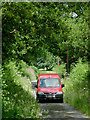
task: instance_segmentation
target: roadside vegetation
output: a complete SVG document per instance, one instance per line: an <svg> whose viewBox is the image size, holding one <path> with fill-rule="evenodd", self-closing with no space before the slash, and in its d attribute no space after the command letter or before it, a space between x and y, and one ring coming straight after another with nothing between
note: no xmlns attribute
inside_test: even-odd
<svg viewBox="0 0 90 120"><path fill-rule="evenodd" d="M66 74L66 66L63 62L62 64L58 65L60 66L56 65L53 69L53 71L59 75L61 77L59 78L64 78L64 77Z"/></svg>
<svg viewBox="0 0 90 120"><path fill-rule="evenodd" d="M79 110L83 113L89 116L90 116L89 113L89 105L90 105L88 100L89 98L89 86L88 79L89 81L88 77L89 73L88 68L88 62L84 61L81 59L80 58L77 62L72 64L70 68L71 68L70 72L67 77L66 73L65 64L61 64L58 66L56 65L53 69L52 71L47 71L43 70L42 69L40 73L55 73L59 74L59 75L61 79L61 83L64 83L65 85L64 89L63 87L64 95L64 102L68 103L74 107L75 108Z"/></svg>
<svg viewBox="0 0 90 120"><path fill-rule="evenodd" d="M63 81L65 85L64 89L63 87L64 91L64 100L65 102L70 104L74 107L81 111L87 115L90 116L89 111L89 98L88 94L89 95L88 80L89 80L88 77L88 63L86 62L82 62L82 61L80 58L79 61L75 64L72 66L71 67L71 71L68 77L63 80Z"/></svg>
<svg viewBox="0 0 90 120"><path fill-rule="evenodd" d="M36 100L32 97L31 90L31 85L30 83L31 81L36 76L34 75L28 71L26 70L27 66L26 67L23 65L27 65L23 62L21 62L20 65L22 67L17 67L15 62L9 62L8 65L4 65L3 67L2 74L2 91L3 89L2 94L2 118L39 118L41 117L37 114L40 112L37 101L34 101Z"/></svg>

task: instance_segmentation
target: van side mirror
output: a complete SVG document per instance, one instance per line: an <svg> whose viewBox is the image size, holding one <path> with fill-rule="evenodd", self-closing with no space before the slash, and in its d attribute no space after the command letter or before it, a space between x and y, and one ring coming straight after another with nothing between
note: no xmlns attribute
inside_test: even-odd
<svg viewBox="0 0 90 120"><path fill-rule="evenodd" d="M38 87L36 83L35 87L37 88Z"/></svg>
<svg viewBox="0 0 90 120"><path fill-rule="evenodd" d="M64 86L64 84L62 84L62 89Z"/></svg>

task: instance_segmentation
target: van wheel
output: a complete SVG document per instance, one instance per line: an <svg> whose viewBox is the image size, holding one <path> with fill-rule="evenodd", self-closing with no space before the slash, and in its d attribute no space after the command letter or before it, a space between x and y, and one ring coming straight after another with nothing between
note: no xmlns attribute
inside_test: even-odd
<svg viewBox="0 0 90 120"><path fill-rule="evenodd" d="M38 102L41 103L42 103L42 100L39 99Z"/></svg>

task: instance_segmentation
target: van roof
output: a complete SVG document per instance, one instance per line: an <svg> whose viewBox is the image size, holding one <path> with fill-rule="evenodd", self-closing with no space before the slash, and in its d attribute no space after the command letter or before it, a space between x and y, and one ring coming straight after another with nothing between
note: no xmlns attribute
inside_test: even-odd
<svg viewBox="0 0 90 120"><path fill-rule="evenodd" d="M46 73L44 74L39 74L39 76L46 75L59 75L55 73Z"/></svg>
<svg viewBox="0 0 90 120"><path fill-rule="evenodd" d="M42 77L59 77L59 75L54 73L50 73L46 74L39 74L40 79Z"/></svg>

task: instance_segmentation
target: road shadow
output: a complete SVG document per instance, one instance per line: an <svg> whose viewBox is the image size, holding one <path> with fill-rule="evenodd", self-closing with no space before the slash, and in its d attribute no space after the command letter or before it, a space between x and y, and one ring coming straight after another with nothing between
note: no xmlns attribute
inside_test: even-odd
<svg viewBox="0 0 90 120"><path fill-rule="evenodd" d="M43 100L43 101L38 101L39 103L43 103L44 104L44 103L62 103L62 102L60 102L59 100ZM64 103L64 102L63 102Z"/></svg>

